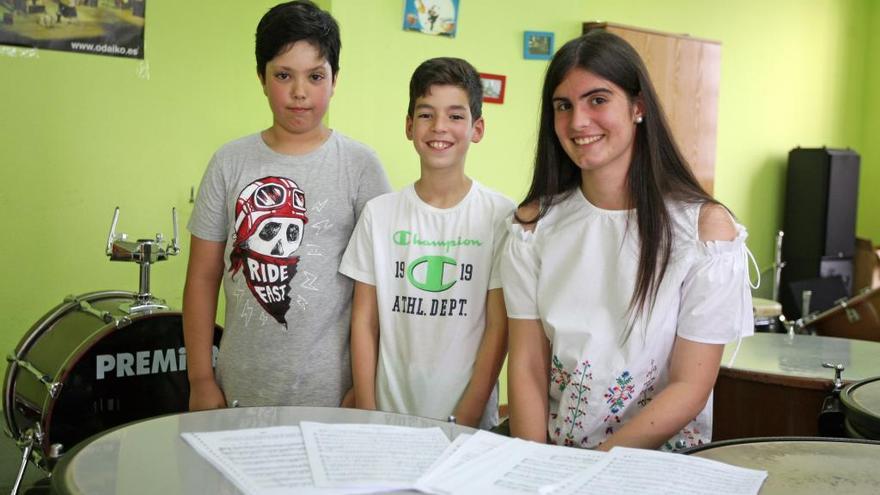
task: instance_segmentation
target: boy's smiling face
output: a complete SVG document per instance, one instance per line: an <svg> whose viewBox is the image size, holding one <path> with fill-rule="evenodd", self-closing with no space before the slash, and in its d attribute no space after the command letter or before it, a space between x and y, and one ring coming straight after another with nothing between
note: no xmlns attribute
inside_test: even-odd
<svg viewBox="0 0 880 495"><path fill-rule="evenodd" d="M322 134L324 127L321 121L327 110L335 85L335 81L328 61L320 55L319 50L308 41L298 41L285 51L279 54L267 63L265 73L261 79L264 91L273 114L275 130L285 132L291 136L308 139L315 133Z"/></svg>
<svg viewBox="0 0 880 495"><path fill-rule="evenodd" d="M413 143L416 150L420 157L422 166L434 169L456 167L463 168L466 155L470 143L477 143L482 139L484 128L483 118L473 120L469 105L467 92L463 89L453 85L432 85L426 94L417 98L414 105L412 117L406 116L406 135Z"/></svg>

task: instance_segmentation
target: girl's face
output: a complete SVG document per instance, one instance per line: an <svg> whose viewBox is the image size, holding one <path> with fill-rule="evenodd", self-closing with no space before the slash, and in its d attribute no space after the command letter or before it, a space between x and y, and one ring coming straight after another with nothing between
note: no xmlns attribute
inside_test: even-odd
<svg viewBox="0 0 880 495"><path fill-rule="evenodd" d="M629 97L619 86L584 69L575 67L569 71L553 93L554 129L562 147L574 163L584 172L589 172L612 168L624 173L630 165L636 128L636 119L642 115L641 101L631 102Z"/></svg>

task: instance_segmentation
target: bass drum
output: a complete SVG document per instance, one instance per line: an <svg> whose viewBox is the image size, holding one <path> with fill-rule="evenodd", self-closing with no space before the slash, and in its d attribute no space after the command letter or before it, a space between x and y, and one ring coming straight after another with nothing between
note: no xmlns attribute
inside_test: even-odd
<svg viewBox="0 0 880 495"><path fill-rule="evenodd" d="M3 410L8 431L21 447L33 442L32 460L44 469L51 469L59 456L87 437L125 423L159 415L187 411L189 391L181 312L160 310L129 314L119 307L136 302L136 294L123 291L102 291L67 298L38 321L25 335L8 359L3 392ZM214 334L214 360L218 353L222 329L217 325Z"/></svg>
<svg viewBox="0 0 880 495"><path fill-rule="evenodd" d="M880 456L880 442L865 440L855 440L806 437L769 437L715 442L685 450L680 453L746 468L767 471L767 477L758 493L762 495L817 494L876 495L880 480L877 468L877 460Z"/></svg>

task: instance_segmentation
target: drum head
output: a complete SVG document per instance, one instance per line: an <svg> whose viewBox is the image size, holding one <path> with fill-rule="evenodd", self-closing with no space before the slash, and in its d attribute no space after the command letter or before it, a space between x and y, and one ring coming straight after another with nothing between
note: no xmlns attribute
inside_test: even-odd
<svg viewBox="0 0 880 495"><path fill-rule="evenodd" d="M840 396L849 427L857 434L865 438L880 440L880 376L851 384L842 392Z"/></svg>
<svg viewBox="0 0 880 495"><path fill-rule="evenodd" d="M182 333L182 319L180 315L156 315L134 321L130 326L107 334L78 356L72 366L64 371L62 391L47 417L52 443L60 443L68 448L97 432L146 417L188 410L188 395L189 391Z"/></svg>
<svg viewBox="0 0 880 495"><path fill-rule="evenodd" d="M880 441L833 439L809 437L767 437L725 441L712 443L684 451L683 453L742 467L768 471L768 476L759 493L763 495L790 494L818 494L875 495L880 484L880 474L877 469L877 461L880 457Z"/></svg>

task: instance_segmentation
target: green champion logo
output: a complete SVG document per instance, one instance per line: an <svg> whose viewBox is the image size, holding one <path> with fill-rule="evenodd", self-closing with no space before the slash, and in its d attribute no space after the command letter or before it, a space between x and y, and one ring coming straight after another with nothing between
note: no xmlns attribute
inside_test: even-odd
<svg viewBox="0 0 880 495"><path fill-rule="evenodd" d="M441 292L446 290L453 286L458 280L454 279L450 282L444 283L443 279L446 265L457 266L456 260L445 256L429 256L421 257L412 262L407 271L407 278L412 285L420 289L431 292ZM414 271L423 264L427 264L423 281L415 280Z"/></svg>
<svg viewBox="0 0 880 495"><path fill-rule="evenodd" d="M463 239L459 236L457 239L441 240L430 240L421 238L418 233L406 230L401 230L396 232L391 236L394 243L401 246L407 246L411 245L416 246L443 247L447 253L452 247L469 246L478 247L482 245L482 241L475 239Z"/></svg>

